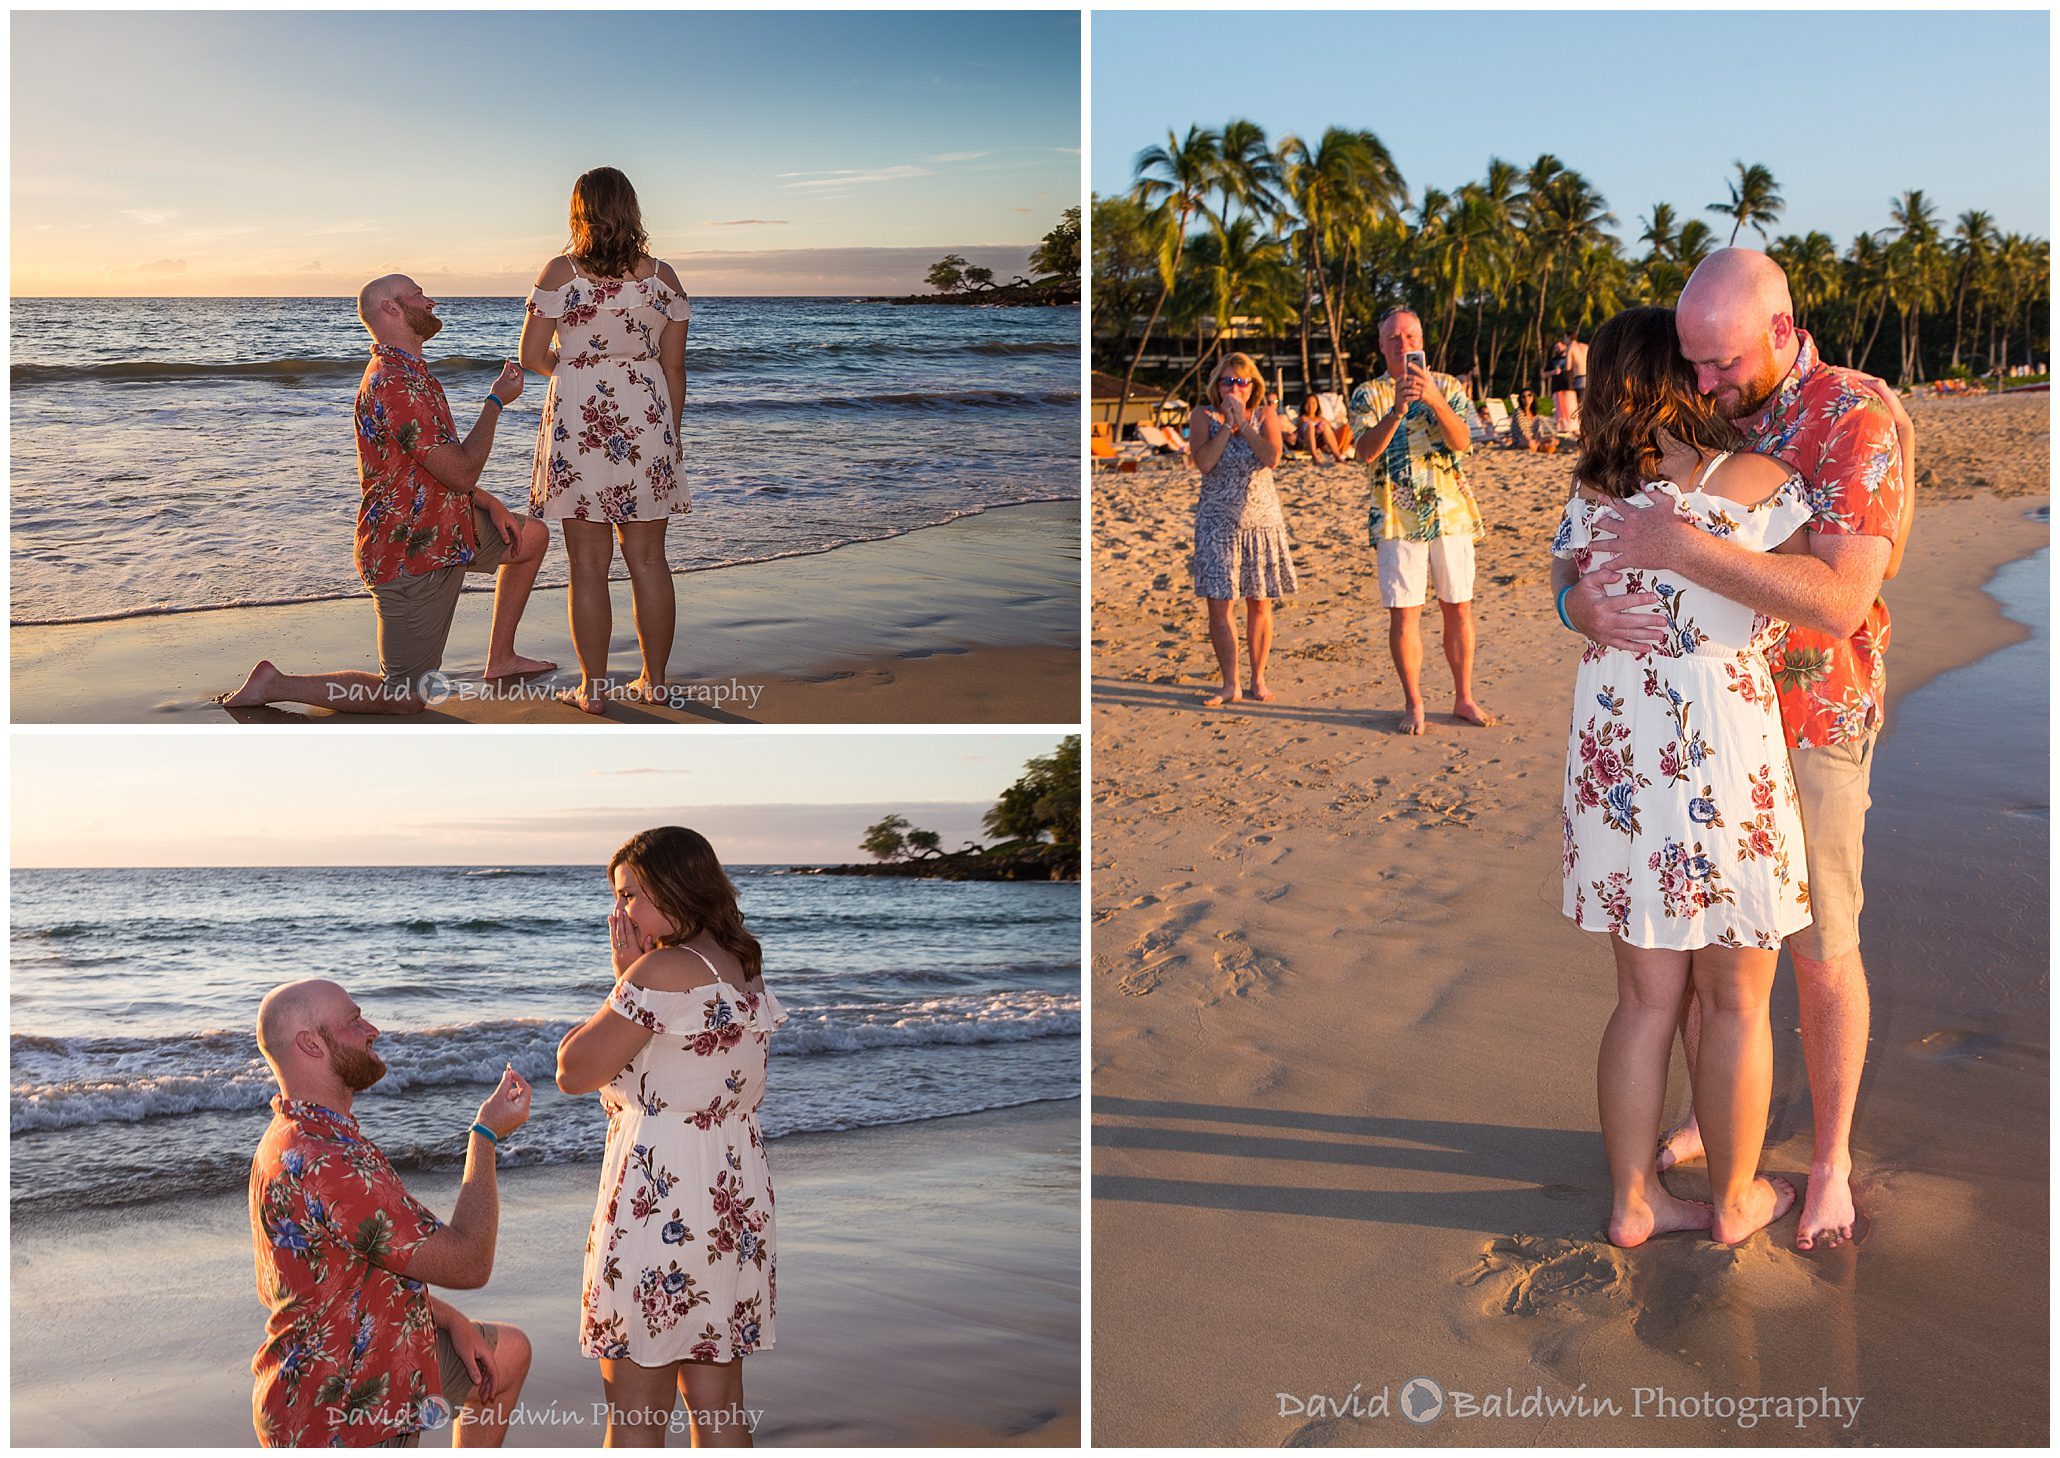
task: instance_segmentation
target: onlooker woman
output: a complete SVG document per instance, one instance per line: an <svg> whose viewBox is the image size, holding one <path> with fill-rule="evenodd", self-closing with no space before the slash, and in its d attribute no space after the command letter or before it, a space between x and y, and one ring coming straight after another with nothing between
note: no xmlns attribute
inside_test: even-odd
<svg viewBox="0 0 2060 1458"><path fill-rule="evenodd" d="M1271 472L1284 452L1283 428L1252 358L1235 352L1220 360L1189 423L1191 456L1203 474L1197 508L1192 565L1195 594L1207 601L1210 634L1221 672L1221 689L1201 701L1211 707L1240 701L1237 639L1231 612L1236 598L1246 601L1246 640L1251 663L1250 695L1263 703L1275 697L1263 677L1273 632L1272 601L1295 593L1295 576L1288 537Z"/></svg>
<svg viewBox="0 0 2060 1458"><path fill-rule="evenodd" d="M1296 425L1295 448L1308 451L1319 464L1342 464L1351 449L1351 432L1346 425L1332 425L1324 419L1319 398L1311 394L1305 397L1300 407Z"/></svg>

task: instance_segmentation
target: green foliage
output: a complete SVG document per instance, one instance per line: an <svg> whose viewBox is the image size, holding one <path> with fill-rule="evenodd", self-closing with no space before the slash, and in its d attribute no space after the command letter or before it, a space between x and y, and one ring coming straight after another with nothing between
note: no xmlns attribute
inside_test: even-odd
<svg viewBox="0 0 2060 1458"><path fill-rule="evenodd" d="M1028 761L1022 776L1004 792L982 822L990 835L1033 842L1046 840L1055 845L1078 845L1081 837L1081 807L1080 735L1068 736L1053 754Z"/></svg>
<svg viewBox="0 0 2060 1458"><path fill-rule="evenodd" d="M899 815L889 815L868 828L860 843L860 848L878 860L884 861L894 859L904 854L907 848L908 832L913 828L907 819Z"/></svg>
<svg viewBox="0 0 2060 1458"><path fill-rule="evenodd" d="M952 253L932 266L925 279L934 288L943 293L956 293L966 287L967 259Z"/></svg>
<svg viewBox="0 0 2060 1458"><path fill-rule="evenodd" d="M1077 282L1081 271L1082 209L1075 205L1063 213L1060 223L1046 234L1037 250L1031 255L1029 263L1033 273Z"/></svg>

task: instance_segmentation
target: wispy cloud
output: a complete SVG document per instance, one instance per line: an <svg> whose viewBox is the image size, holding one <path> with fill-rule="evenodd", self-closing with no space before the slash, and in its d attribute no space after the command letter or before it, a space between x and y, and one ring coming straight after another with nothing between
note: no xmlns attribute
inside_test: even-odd
<svg viewBox="0 0 2060 1458"><path fill-rule="evenodd" d="M1076 156L1080 155L1081 151L1080 147L1060 147L1052 150L1063 154Z"/></svg>
<svg viewBox="0 0 2060 1458"><path fill-rule="evenodd" d="M974 160L991 155L988 151L963 151L938 154L930 157L925 160L935 163L953 163Z"/></svg>
<svg viewBox="0 0 2060 1458"><path fill-rule="evenodd" d="M139 208L121 210L119 215L148 226L157 226L168 222L178 216L177 210L168 209Z"/></svg>
<svg viewBox="0 0 2060 1458"><path fill-rule="evenodd" d="M683 767L664 768L654 767L632 767L615 769L595 769L585 772L591 777L654 776L685 776L693 774L693 770Z"/></svg>
<svg viewBox="0 0 2060 1458"><path fill-rule="evenodd" d="M166 275L184 274L189 265L185 259L176 259L164 258L136 266L136 271L149 274Z"/></svg>
<svg viewBox="0 0 2060 1458"><path fill-rule="evenodd" d="M322 270L322 264L320 260L313 260L299 267L296 271L302 273L318 272Z"/></svg>
<svg viewBox="0 0 2060 1458"><path fill-rule="evenodd" d="M890 182L935 175L931 169L911 164L899 164L875 169L843 169L821 172L801 172L777 174L784 188L795 190L822 190L864 183Z"/></svg>
<svg viewBox="0 0 2060 1458"><path fill-rule="evenodd" d="M784 226L788 226L788 220L748 218L730 220L710 221L704 225L710 227Z"/></svg>

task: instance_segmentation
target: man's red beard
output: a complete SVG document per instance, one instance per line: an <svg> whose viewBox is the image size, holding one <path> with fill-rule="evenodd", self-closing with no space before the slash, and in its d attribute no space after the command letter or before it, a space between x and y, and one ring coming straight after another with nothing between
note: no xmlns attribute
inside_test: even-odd
<svg viewBox="0 0 2060 1458"><path fill-rule="evenodd" d="M362 1091L376 1084L387 1073L387 1064L368 1049L356 1049L344 1048L323 1032L322 1037L329 1054L332 1070L347 1089L353 1093Z"/></svg>
<svg viewBox="0 0 2060 1458"><path fill-rule="evenodd" d="M411 328L421 340L426 341L436 335L443 326L443 321L427 309L413 308L403 305L402 311Z"/></svg>
<svg viewBox="0 0 2060 1458"><path fill-rule="evenodd" d="M1760 413L1778 389L1783 378L1776 362L1770 358L1763 373L1755 377L1744 386L1738 387L1735 399L1728 404L1720 404L1721 412L1730 420L1743 420Z"/></svg>

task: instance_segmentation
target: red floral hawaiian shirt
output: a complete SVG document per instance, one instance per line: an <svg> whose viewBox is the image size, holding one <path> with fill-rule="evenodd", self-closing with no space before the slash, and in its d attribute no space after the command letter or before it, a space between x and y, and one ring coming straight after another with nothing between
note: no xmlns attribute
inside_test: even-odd
<svg viewBox="0 0 2060 1458"><path fill-rule="evenodd" d="M438 446L459 441L444 393L421 358L395 346L375 345L354 404L361 493L354 552L361 577L370 587L472 561L477 549L472 493L449 489L421 465L421 456Z"/></svg>
<svg viewBox="0 0 2060 1458"><path fill-rule="evenodd" d="M433 1317L424 1283L406 1278L406 1266L421 1243L443 1226L436 1216L409 1195L383 1154L359 1132L356 1120L316 1104L274 1096L274 1116L252 1161L249 1196L258 1293L269 1309L265 1340L254 1358L254 1423L265 1446L367 1446L423 1428L433 1418L420 1412L426 1399L442 1397Z"/></svg>
<svg viewBox="0 0 2060 1458"><path fill-rule="evenodd" d="M1796 363L1767 404L1753 416L1738 422L1753 449L1779 458L1803 476L1812 513L1809 529L1815 533L1896 538L1903 508L1902 460L1893 417L1885 404L1822 363L1811 336L1799 330L1801 349ZM1885 689L1885 656L1890 634L1889 612L1878 595L1860 628L1848 639L1839 639L1790 624L1768 651L1789 746L1816 747L1860 741L1881 727Z"/></svg>

